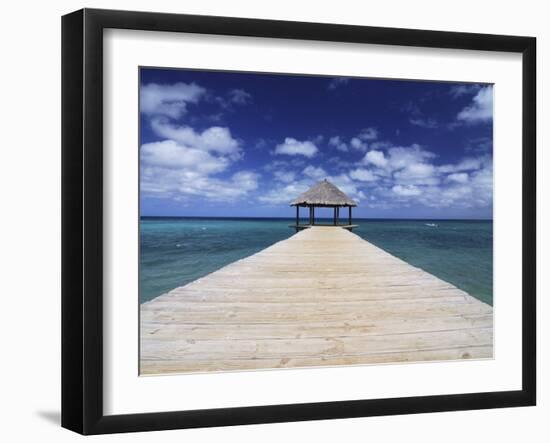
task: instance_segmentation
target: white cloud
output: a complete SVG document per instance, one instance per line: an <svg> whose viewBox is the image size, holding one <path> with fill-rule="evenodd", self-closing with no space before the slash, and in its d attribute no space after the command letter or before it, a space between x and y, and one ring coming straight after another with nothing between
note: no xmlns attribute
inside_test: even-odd
<svg viewBox="0 0 550 443"><path fill-rule="evenodd" d="M362 130L358 136L361 140L372 141L372 140L376 140L378 137L378 132L375 128L371 127Z"/></svg>
<svg viewBox="0 0 550 443"><path fill-rule="evenodd" d="M241 195L250 191L257 189L258 185L259 174L249 171L240 171L232 175L231 181L239 190Z"/></svg>
<svg viewBox="0 0 550 443"><path fill-rule="evenodd" d="M350 145L355 149L363 152L367 150L368 146L369 145L358 137L353 137L350 141Z"/></svg>
<svg viewBox="0 0 550 443"><path fill-rule="evenodd" d="M273 173L276 180L270 188L257 198L259 202L272 205L287 204L300 193L305 191L321 178L325 178L334 184L362 206L381 209L387 209L417 205L438 209L449 208L490 208L492 204L492 159L491 155L472 156L460 159L456 162L440 165L436 163L437 156L419 145L415 144L408 146L384 146L384 151L372 149L365 154L361 163L369 166L347 163L344 169L339 158L335 157L327 161L326 166L348 171L333 175L326 175L333 171L310 165L296 166L289 163L299 158L278 160L280 172ZM328 143L335 146L343 140L335 137Z"/></svg>
<svg viewBox="0 0 550 443"><path fill-rule="evenodd" d="M384 153L380 151L372 150L368 152L367 153L364 158L364 162L372 164L380 168L385 168L388 163L388 161L385 157Z"/></svg>
<svg viewBox="0 0 550 443"><path fill-rule="evenodd" d="M472 188L468 186L454 186L441 190L441 197L443 203L448 201L453 202L457 200L461 200L466 198L470 199L472 195Z"/></svg>
<svg viewBox="0 0 550 443"><path fill-rule="evenodd" d="M434 158L435 154L422 149L418 144L414 144L409 147L393 147L388 150L389 161L389 165L392 170L396 170L404 168L413 163L420 163L426 160Z"/></svg>
<svg viewBox="0 0 550 443"><path fill-rule="evenodd" d="M350 79L346 77L336 77L329 82L328 88L329 90L333 90L340 86L344 85L348 83Z"/></svg>
<svg viewBox="0 0 550 443"><path fill-rule="evenodd" d="M422 194L422 191L417 186L411 185L396 185L392 187L392 191L397 195L406 197L415 196Z"/></svg>
<svg viewBox="0 0 550 443"><path fill-rule="evenodd" d="M485 86L478 91L477 94L473 97L472 104L463 109L457 116L457 120L469 123L473 123L486 122L492 120L493 112L493 90L492 86Z"/></svg>
<svg viewBox="0 0 550 443"><path fill-rule="evenodd" d="M380 178L376 175L370 170L362 168L358 168L351 171L350 171L349 175L352 179L364 182L371 182L376 181Z"/></svg>
<svg viewBox="0 0 550 443"><path fill-rule="evenodd" d="M486 206L492 204L493 190L493 174L492 165L485 165L483 168L470 174L470 186L472 187L475 198L474 202L476 206Z"/></svg>
<svg viewBox="0 0 550 443"><path fill-rule="evenodd" d="M342 140L340 136L334 136L330 138L328 143L329 145L334 147L338 150L342 152L348 152L348 147L346 143Z"/></svg>
<svg viewBox="0 0 550 443"><path fill-rule="evenodd" d="M482 136L483 137L478 137L468 140L467 144L464 151L475 153L484 154L492 153L493 143L492 137L488 137Z"/></svg>
<svg viewBox="0 0 550 443"><path fill-rule="evenodd" d="M251 192L257 189L260 175L255 172L243 170L227 175L229 168L243 156L239 141L233 138L229 129L215 126L199 132L188 126L177 126L170 123L166 117L155 117L150 120L153 132L164 140L143 144L140 148L140 182L141 190L144 194L158 198L170 198L176 201L189 201L196 197L212 201L230 201L246 197Z"/></svg>
<svg viewBox="0 0 550 443"><path fill-rule="evenodd" d="M140 111L149 115L158 115L167 116L176 119L180 117L186 112L188 103L197 103L207 90L193 83L187 84L182 82L171 85L151 83L146 85L142 85L140 89Z"/></svg>
<svg viewBox="0 0 550 443"><path fill-rule="evenodd" d="M492 162L492 158L488 156L484 156L475 158L474 157L470 157L462 159L459 163L455 164L448 164L442 165L437 167L438 171L442 173L450 173L463 171L467 171L479 169L487 162Z"/></svg>
<svg viewBox="0 0 550 443"><path fill-rule="evenodd" d="M346 174L342 172L342 174L327 177L327 180L334 184L351 198L358 202L361 200L366 198L364 193L359 189L359 185L355 182Z"/></svg>
<svg viewBox="0 0 550 443"><path fill-rule="evenodd" d="M230 163L228 159L224 157L217 157L212 155L206 151L178 144L173 140L166 140L158 142L149 143L141 145L141 164L145 166L165 168L166 169L191 169L202 174L207 174L218 173L224 171Z"/></svg>
<svg viewBox="0 0 550 443"><path fill-rule="evenodd" d="M463 184L468 182L469 180L469 175L466 173L454 173L447 176L446 180L450 182L462 183Z"/></svg>
<svg viewBox="0 0 550 443"><path fill-rule="evenodd" d="M420 163L415 162L407 164L404 168L394 173L395 182L403 184L414 184L418 185L422 184L429 185L435 185L439 183L439 179L436 175L436 169L432 164L426 163Z"/></svg>
<svg viewBox="0 0 550 443"><path fill-rule="evenodd" d="M178 189L180 196L191 195L198 195L212 201L220 201L235 200L246 196L251 191L257 189L258 185L258 174L248 171L240 171L227 180L222 180L217 178L207 177L201 177L191 180L182 180Z"/></svg>
<svg viewBox="0 0 550 443"><path fill-rule="evenodd" d="M295 180L296 175L295 172L291 171L279 171L277 170L273 172L274 177L279 181L286 183L289 183Z"/></svg>
<svg viewBox="0 0 550 443"><path fill-rule="evenodd" d="M192 128L188 126L176 126L171 124L165 120L159 119L152 119L151 126L156 135L176 142L183 145L210 152L215 152L220 154L229 155L237 159L241 153L241 149L238 141L233 138L228 128L215 126L207 129L200 133L197 132Z"/></svg>
<svg viewBox="0 0 550 443"><path fill-rule="evenodd" d="M268 191L263 193L257 197L259 202L270 205L277 205L282 204L287 205L300 194L306 191L318 181L320 177L311 177L305 174L304 177L287 184L271 186ZM342 174L334 176L322 176L336 186L357 202L366 199L364 192L359 187L357 183L346 174Z"/></svg>
<svg viewBox="0 0 550 443"><path fill-rule="evenodd" d="M424 163L413 163L408 165L401 171L398 172L402 177L417 178L422 178L429 177L433 176L435 172L435 168L432 164Z"/></svg>
<svg viewBox="0 0 550 443"><path fill-rule="evenodd" d="M327 165L333 166L334 168L341 169L348 169L357 166L358 162L354 161L342 160L343 159L337 156L333 156L326 160Z"/></svg>
<svg viewBox="0 0 550 443"><path fill-rule="evenodd" d="M369 165L368 171L378 178L369 189L370 196L366 204L370 207L382 208L379 202L383 202L384 209L411 204L418 204L434 208L463 207L463 208L480 207L486 208L492 206L492 157L488 155L462 158L458 162L441 165L435 165L436 155L415 144L404 147L390 147L385 151L369 150L361 163ZM360 183L361 172L352 170L349 174L350 179ZM364 177L371 178L368 172Z"/></svg>
<svg viewBox="0 0 550 443"><path fill-rule="evenodd" d="M434 118L426 116L425 112L422 111L418 105L422 100L419 100L415 102L411 101L407 102L401 106L401 111L409 116L409 123L413 125L425 128L432 129L438 127L438 122Z"/></svg>
<svg viewBox="0 0 550 443"><path fill-rule="evenodd" d="M437 122L432 118L412 118L408 121L413 125L425 128L432 129L437 128L438 126Z"/></svg>
<svg viewBox="0 0 550 443"><path fill-rule="evenodd" d="M455 98L461 97L461 96L475 93L480 90L480 86L476 84L467 84L463 85L458 85L452 86L449 92L452 97Z"/></svg>
<svg viewBox="0 0 550 443"><path fill-rule="evenodd" d="M287 137L283 143L276 146L274 153L276 154L293 155L302 155L309 158L313 157L318 151L318 148L312 142L308 141L299 141L291 137Z"/></svg>
<svg viewBox="0 0 550 443"><path fill-rule="evenodd" d="M409 201L414 201L425 206L435 208L462 207L462 208L485 207L491 207L492 203L493 188L492 175L492 167L489 163L485 162L481 169L475 171L469 174L465 173L461 173L451 174L451 179L437 186L417 186L411 185L398 188L394 187L393 191L400 195L400 198L405 198Z"/></svg>
<svg viewBox="0 0 550 443"><path fill-rule="evenodd" d="M149 164L142 162L140 176L141 191L146 194L155 196L159 198L170 198L176 200L187 200L197 197L212 201L225 201L234 200L245 197L258 187L259 174L251 171L240 171L225 179L213 176L200 170L194 166L187 165L179 168L168 168Z"/></svg>
<svg viewBox="0 0 550 443"><path fill-rule="evenodd" d="M368 149L368 142L376 140L378 137L378 132L374 127L369 127L360 131L360 133L356 136L351 138L347 144L342 137L338 136L334 136L330 138L328 144L343 152L348 152L350 147L356 150L364 152Z"/></svg>
<svg viewBox="0 0 550 443"><path fill-rule="evenodd" d="M269 172L273 172L279 170L283 171L296 169L297 168L302 168L306 165L306 160L301 157L277 157L276 159L264 165L263 169Z"/></svg>
<svg viewBox="0 0 550 443"><path fill-rule="evenodd" d="M321 167L315 167L311 165L309 165L301 172L310 178L319 179L326 177L327 175L326 171Z"/></svg>
<svg viewBox="0 0 550 443"><path fill-rule="evenodd" d="M258 201L265 204L271 205L284 204L288 205L291 201L310 187L312 183L303 180L283 186L279 186L271 189L266 193L259 196Z"/></svg>
<svg viewBox="0 0 550 443"><path fill-rule="evenodd" d="M381 151L373 150L367 152L362 162L375 167L373 171L376 175L385 177L393 180L395 184L435 185L439 183L438 171L431 161L436 155L421 148L419 145L414 144L407 147L392 147L387 150L387 154Z"/></svg>
<svg viewBox="0 0 550 443"><path fill-rule="evenodd" d="M252 95L244 90L242 89L231 89L228 94L230 101L236 104L243 105L250 103L252 100Z"/></svg>
<svg viewBox="0 0 550 443"><path fill-rule="evenodd" d="M378 150L387 149L391 147L392 145L392 143L388 141L375 141L371 143L370 142L369 147L373 150Z"/></svg>

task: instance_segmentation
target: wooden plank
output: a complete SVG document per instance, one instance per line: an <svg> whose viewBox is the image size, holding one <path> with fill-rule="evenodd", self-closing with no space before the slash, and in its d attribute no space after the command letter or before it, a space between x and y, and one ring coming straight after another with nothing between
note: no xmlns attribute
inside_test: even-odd
<svg viewBox="0 0 550 443"><path fill-rule="evenodd" d="M493 351L493 320L492 307L474 298L450 284L389 254L342 228L314 226L302 231L247 258L235 262L207 276L141 305L140 348L142 374L275 368L481 358L491 358Z"/></svg>
<svg viewBox="0 0 550 443"><path fill-rule="evenodd" d="M183 323L175 322L168 324L161 322L149 321L147 325L148 334L155 335L155 340L172 340L176 337L195 340L208 339L221 339L234 340L255 338L259 339L272 338L315 338L345 336L359 336L382 335L390 333L418 333L426 331L467 329L477 327L492 328L492 314L469 316L453 316L434 318L418 318L406 320L400 319L379 319L371 321L364 321L360 320L311 322L300 325L295 325L283 322L250 324L228 323L221 329L218 324L206 323Z"/></svg>
<svg viewBox="0 0 550 443"><path fill-rule="evenodd" d="M157 359L174 360L204 358L209 358L214 360L222 358L235 359L279 358L283 355L287 358L304 358L312 355L320 357L337 357L378 353L385 352L397 353L412 350L425 350L444 349L470 346L473 339L479 346L488 346L492 344L492 327L436 331L425 331L417 333L370 335L367 340L364 336L340 336L305 338L257 339L258 338L236 340L202 339L201 340L177 338L145 343L141 349L146 359Z"/></svg>
<svg viewBox="0 0 550 443"><path fill-rule="evenodd" d="M405 363L429 361L463 360L474 359L491 359L493 354L493 345L488 346L476 346L418 351L376 353L327 358L316 357L296 358L266 359L222 359L218 360L206 359L187 360L186 365L186 371L181 371L181 361L159 360L147 361L142 367L142 375L147 375L189 372L222 371L265 369L275 369L310 367L396 363Z"/></svg>

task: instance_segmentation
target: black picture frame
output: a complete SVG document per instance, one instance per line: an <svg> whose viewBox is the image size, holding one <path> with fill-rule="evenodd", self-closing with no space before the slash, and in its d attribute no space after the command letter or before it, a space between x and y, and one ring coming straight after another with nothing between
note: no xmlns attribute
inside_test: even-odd
<svg viewBox="0 0 550 443"><path fill-rule="evenodd" d="M509 407L536 405L536 38L525 37L371 27L173 14L83 9L64 16L62 20L62 426L82 434L96 434L341 418ZM522 120L523 189L522 280L522 390L510 391L314 403L118 415L103 415L103 336L102 331L103 207L103 147L103 30L109 28L308 40L509 52L522 54L523 77Z"/></svg>

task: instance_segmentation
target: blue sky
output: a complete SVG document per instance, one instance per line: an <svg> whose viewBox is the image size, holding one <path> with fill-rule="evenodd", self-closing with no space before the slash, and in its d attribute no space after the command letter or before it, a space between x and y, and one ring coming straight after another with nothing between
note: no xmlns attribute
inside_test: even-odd
<svg viewBox="0 0 550 443"><path fill-rule="evenodd" d="M318 181L327 178L358 202L355 217L377 218L492 218L492 141L493 87L483 84L396 80L142 68L140 74L140 192L141 215L285 217L294 217L294 210L288 202Z"/></svg>

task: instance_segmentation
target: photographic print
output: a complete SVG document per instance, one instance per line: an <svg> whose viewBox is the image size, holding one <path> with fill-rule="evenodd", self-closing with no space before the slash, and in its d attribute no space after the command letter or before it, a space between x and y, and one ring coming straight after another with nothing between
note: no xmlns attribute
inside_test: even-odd
<svg viewBox="0 0 550 443"><path fill-rule="evenodd" d="M140 345L140 375L152 375L438 361L458 361L493 358L493 88L492 84L178 69L140 67L139 73L140 168L139 271Z"/></svg>
<svg viewBox="0 0 550 443"><path fill-rule="evenodd" d="M83 9L62 17L62 426L82 435L531 406L536 403L536 41L533 37L148 12Z"/></svg>

